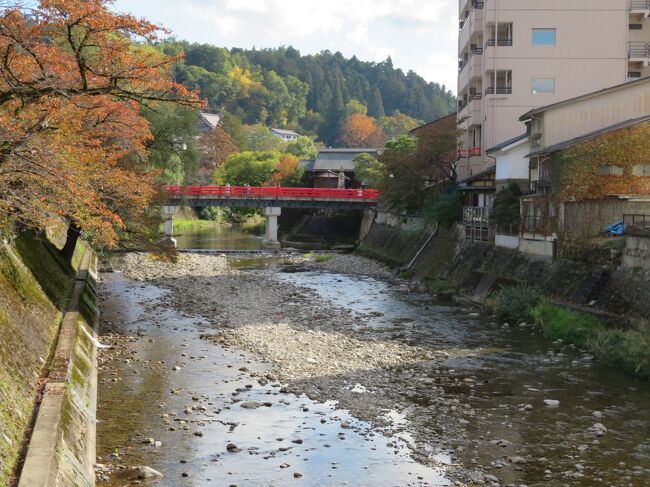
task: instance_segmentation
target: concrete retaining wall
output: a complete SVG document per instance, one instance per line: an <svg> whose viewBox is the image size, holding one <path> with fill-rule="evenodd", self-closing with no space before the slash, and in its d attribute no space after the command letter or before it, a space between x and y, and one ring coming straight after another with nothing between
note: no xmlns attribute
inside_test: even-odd
<svg viewBox="0 0 650 487"><path fill-rule="evenodd" d="M625 238L625 247L622 258L622 264L626 267L631 268L650 269L650 238L648 237L627 235Z"/></svg>
<svg viewBox="0 0 650 487"><path fill-rule="evenodd" d="M535 240L522 238L520 239L518 248L520 252L526 254L532 258L536 258L546 260L552 260L555 254L555 242L544 240Z"/></svg>
<svg viewBox="0 0 650 487"><path fill-rule="evenodd" d="M95 485L94 467L96 452L97 344L95 325L97 314L95 307L96 295L95 259L91 251L87 251L80 267L68 307L65 313L50 374L49 374L31 438L18 487L90 487Z"/></svg>
<svg viewBox="0 0 650 487"><path fill-rule="evenodd" d="M519 237L517 236L501 234L495 234L495 246L500 247L512 249L519 249Z"/></svg>

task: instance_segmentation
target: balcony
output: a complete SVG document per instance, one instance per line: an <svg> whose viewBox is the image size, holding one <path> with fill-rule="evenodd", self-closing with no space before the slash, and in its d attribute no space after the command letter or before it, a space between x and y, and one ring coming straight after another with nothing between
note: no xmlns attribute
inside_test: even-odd
<svg viewBox="0 0 650 487"><path fill-rule="evenodd" d="M631 61L642 62L647 66L650 59L650 42L637 41L633 42L629 42L628 56Z"/></svg>
<svg viewBox="0 0 650 487"><path fill-rule="evenodd" d="M481 155L481 148L479 147L473 147L471 148L458 150L457 154L458 158L466 158L470 157L479 156Z"/></svg>
<svg viewBox="0 0 650 487"><path fill-rule="evenodd" d="M459 105L458 118L460 125L461 123L465 130L472 126L478 126L482 125L482 106L481 101L482 95L479 94L475 95L470 95L465 101L459 100Z"/></svg>
<svg viewBox="0 0 650 487"><path fill-rule="evenodd" d="M650 11L650 0L630 0L630 13L645 13Z"/></svg>
<svg viewBox="0 0 650 487"><path fill-rule="evenodd" d="M504 38L502 39L488 39L485 44L486 47L495 47L493 46L502 47L510 47L514 44L511 38Z"/></svg>
<svg viewBox="0 0 650 487"><path fill-rule="evenodd" d="M460 51L465 50L467 46L477 34L482 32L483 28L483 11L479 9L473 8L465 19L460 22L459 47Z"/></svg>
<svg viewBox="0 0 650 487"><path fill-rule="evenodd" d="M490 87L486 88L485 93L485 95L508 95L512 94L512 87L510 86L498 86L496 87Z"/></svg>

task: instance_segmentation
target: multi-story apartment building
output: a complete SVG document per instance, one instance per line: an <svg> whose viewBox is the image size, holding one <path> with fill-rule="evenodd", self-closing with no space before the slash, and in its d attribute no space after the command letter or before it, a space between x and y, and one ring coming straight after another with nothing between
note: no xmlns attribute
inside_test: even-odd
<svg viewBox="0 0 650 487"><path fill-rule="evenodd" d="M458 117L461 130L462 158L459 165L459 180L475 175L493 166L495 162L485 150L523 133L519 117L532 109L650 75L650 0L459 0L460 14L458 99Z"/></svg>

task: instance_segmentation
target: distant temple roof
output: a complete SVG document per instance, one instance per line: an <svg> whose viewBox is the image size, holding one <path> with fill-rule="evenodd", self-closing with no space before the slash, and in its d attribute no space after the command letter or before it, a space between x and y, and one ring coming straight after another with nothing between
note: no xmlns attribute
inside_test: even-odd
<svg viewBox="0 0 650 487"><path fill-rule="evenodd" d="M297 137L300 135L295 132L291 130L281 129L275 128L271 128L270 131L279 135L293 136Z"/></svg>
<svg viewBox="0 0 650 487"><path fill-rule="evenodd" d="M200 112L200 117L201 131L206 132L215 128L219 125L220 121L220 115L214 113Z"/></svg>
<svg viewBox="0 0 650 487"><path fill-rule="evenodd" d="M313 167L313 171L346 171L350 172L354 171L354 160L359 154L368 153L376 158L382 151L376 148L359 148L355 149L347 148L342 148L338 149L324 149L319 151Z"/></svg>

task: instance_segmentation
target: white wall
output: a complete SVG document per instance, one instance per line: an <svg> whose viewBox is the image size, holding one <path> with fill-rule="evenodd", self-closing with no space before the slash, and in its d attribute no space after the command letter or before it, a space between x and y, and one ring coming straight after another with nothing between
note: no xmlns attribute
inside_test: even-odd
<svg viewBox="0 0 650 487"><path fill-rule="evenodd" d="M529 176L529 160L525 157L530 151L530 147L526 139L518 145L509 150L500 152L496 154L496 181L515 180L527 180Z"/></svg>

